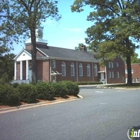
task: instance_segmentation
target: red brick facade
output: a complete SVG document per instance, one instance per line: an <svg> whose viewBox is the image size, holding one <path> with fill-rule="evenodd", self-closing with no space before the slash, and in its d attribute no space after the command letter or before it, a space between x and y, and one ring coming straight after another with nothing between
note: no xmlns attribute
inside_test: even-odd
<svg viewBox="0 0 140 140"><path fill-rule="evenodd" d="M131 69L132 77L132 82L135 83L140 83L140 63L134 63L136 64L131 64L131 68L132 70ZM125 71L126 83L127 81L127 65L125 65Z"/></svg>
<svg viewBox="0 0 140 140"><path fill-rule="evenodd" d="M125 73L124 69L125 65L123 60L121 58L117 58L115 59L112 61L111 61L113 65L113 67L109 66L109 62L106 68L107 74L106 72L107 79L107 83L125 83Z"/></svg>
<svg viewBox="0 0 140 140"><path fill-rule="evenodd" d="M55 68L51 68L51 70L55 72L56 71L58 71L60 74L62 71L62 70L61 66L63 62L66 64L66 76L58 75L56 75L56 81L67 80L76 81L74 82L79 81L99 81L99 77L98 76L94 76L94 70L93 66L97 63L88 62L73 61L59 60L55 60L56 67ZM82 64L83 68L83 76L79 76L79 64ZM71 66L72 62L74 65L75 70L74 68L75 73L74 71L75 75L73 76L71 76ZM88 63L90 66L90 76L87 76L87 67ZM97 64L98 68L96 69L99 69L99 65ZM52 77L53 79L53 76Z"/></svg>
<svg viewBox="0 0 140 140"><path fill-rule="evenodd" d="M49 54L47 55L42 51L39 49L43 48L42 50L47 48L48 50L50 49L46 47L48 46L46 45L37 44L39 45L37 49L37 75L38 81L43 81L47 82L52 81L56 81L56 82L64 80L70 80L75 82L82 81L103 81L100 79L104 78L105 83L124 83L125 81L124 61L120 58L115 58L111 63L110 61L106 67L100 67L99 62L97 61L93 62L95 61L92 59L89 61L86 60L88 59L83 59L83 61L77 60L66 60L63 58L59 57L48 57ZM26 74L26 71L28 71L28 66L26 70L26 63L30 65L31 61L31 58L28 62L28 63L24 60L20 63L18 60L17 65L17 73L16 80L20 80L20 64L23 64L22 65L22 80L27 80L28 76L28 74ZM62 74L62 66L63 62L65 65L65 75ZM31 45L26 45L26 49L30 54L31 46ZM71 65L72 63L74 67L73 69L74 75L70 74L72 73ZM55 68L53 65L52 67L52 62L55 62ZM82 70L82 74L80 74L81 72L81 68ZM84 57L84 52L83 55L82 57ZM80 58L81 60L81 56L80 54ZM109 65L111 64L112 66Z"/></svg>

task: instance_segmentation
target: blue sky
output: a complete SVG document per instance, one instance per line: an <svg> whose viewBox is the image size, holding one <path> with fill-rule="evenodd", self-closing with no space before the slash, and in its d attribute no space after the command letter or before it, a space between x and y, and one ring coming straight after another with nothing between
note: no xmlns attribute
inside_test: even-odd
<svg viewBox="0 0 140 140"><path fill-rule="evenodd" d="M60 20L60 21L51 20L51 19L46 20L46 22L42 24L44 28L43 34L43 39L47 40L49 46L54 46L63 48L67 48L74 49L80 43L84 43L85 45L85 38L87 37L85 33L86 29L92 25L93 23L86 20L88 15L90 11L90 8L86 7L84 11L80 13L75 12L73 13L72 14L70 6L73 4L74 0L58 0L59 4L58 2L59 13L63 16L62 17ZM23 49L24 45L15 45L13 53L17 54ZM140 49L139 49L136 51L139 55L140 58Z"/></svg>

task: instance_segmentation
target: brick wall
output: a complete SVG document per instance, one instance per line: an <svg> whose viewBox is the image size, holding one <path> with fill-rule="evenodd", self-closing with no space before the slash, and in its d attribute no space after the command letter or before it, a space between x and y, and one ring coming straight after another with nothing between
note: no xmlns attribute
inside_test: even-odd
<svg viewBox="0 0 140 140"><path fill-rule="evenodd" d="M65 62L66 66L66 76L58 75L56 77L56 81L66 80L77 81L99 81L99 77L98 76L94 76L94 69L92 67L94 64L92 66L92 63L90 62L83 62L69 61L59 60L55 60L56 66L56 68L52 68L51 67L52 71L56 72L57 71L60 73L62 73L61 68L62 63ZM75 76L71 76L71 63L73 63L75 67ZM79 76L79 64L81 63L83 67L83 76ZM87 64L91 65L90 66L90 70L91 74L90 76L87 76ZM97 65L99 69L99 65L97 63Z"/></svg>
<svg viewBox="0 0 140 140"><path fill-rule="evenodd" d="M132 71L131 71L134 84L135 83L140 83L140 63L134 63L136 64L131 64L131 67ZM126 82L127 80L127 65L125 65L125 69L126 71L125 70ZM139 82L138 80L139 77Z"/></svg>
<svg viewBox="0 0 140 140"><path fill-rule="evenodd" d="M38 80L45 81L45 82L49 82L50 80L50 71L49 60L37 60L37 66L38 70L37 68L37 74Z"/></svg>
<svg viewBox="0 0 140 140"><path fill-rule="evenodd" d="M120 58L116 58L112 61L110 62L113 62L113 68L109 68L109 62L106 67L107 73L107 83L125 83L125 68L124 61ZM112 75L112 71L114 74L114 78ZM119 73L119 76L117 76L117 73ZM111 72L111 76L110 78L110 74Z"/></svg>

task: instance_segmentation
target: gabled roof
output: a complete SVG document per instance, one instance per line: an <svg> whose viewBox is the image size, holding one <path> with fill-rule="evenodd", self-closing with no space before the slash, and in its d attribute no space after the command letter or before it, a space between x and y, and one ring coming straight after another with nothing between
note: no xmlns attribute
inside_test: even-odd
<svg viewBox="0 0 140 140"><path fill-rule="evenodd" d="M19 53L19 54L14 57L14 61L15 60L24 52L28 55L31 56L31 53L28 51L24 49Z"/></svg>
<svg viewBox="0 0 140 140"><path fill-rule="evenodd" d="M46 48L39 48L39 50L40 50L45 53L45 54L51 58L70 60L84 61L91 62L99 62L99 59L98 61L95 57L94 59L94 54L90 52L88 52L77 50L68 49L64 48L61 48L49 46Z"/></svg>

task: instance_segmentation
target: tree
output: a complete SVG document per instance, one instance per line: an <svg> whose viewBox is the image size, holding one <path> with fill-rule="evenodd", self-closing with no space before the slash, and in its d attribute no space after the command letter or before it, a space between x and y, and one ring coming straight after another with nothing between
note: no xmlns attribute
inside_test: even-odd
<svg viewBox="0 0 140 140"><path fill-rule="evenodd" d="M36 30L38 26L40 26L41 23L45 21L49 18L54 18L59 21L60 17L58 13L58 9L57 7L58 1L54 0L55 1L51 0L3 0L1 3L2 7L1 5L2 9L0 11L0 17L4 18L3 19L2 24L3 24L2 29L3 29L8 26L9 27L12 29L12 35L14 35L13 39L18 39L17 36L18 35L27 35L28 31L30 33L31 37L31 41L32 47L31 51L32 55L32 80L35 84L37 81L37 73L36 54ZM5 35L9 34L8 33L6 29Z"/></svg>
<svg viewBox="0 0 140 140"><path fill-rule="evenodd" d="M140 63L140 58L138 58L138 54L136 53L135 52L133 56L131 56L131 63Z"/></svg>
<svg viewBox="0 0 140 140"><path fill-rule="evenodd" d="M82 49L82 45L83 46L85 45L83 43L79 43L77 47L75 47L75 50L81 50Z"/></svg>
<svg viewBox="0 0 140 140"><path fill-rule="evenodd" d="M13 60L15 56L13 53L5 53L4 55L0 55L0 67L1 65L0 72L0 80L1 78L3 82L11 82L9 81L13 80L14 72L14 60Z"/></svg>
<svg viewBox="0 0 140 140"><path fill-rule="evenodd" d="M94 25L88 28L86 32L88 37L86 39L86 43L89 44L90 48L97 52L98 52L97 58L102 58L102 61L104 64L110 60L111 60L118 56L121 56L126 58L126 62L128 71L128 83L126 84L132 84L131 65L131 57L134 53L136 48L138 48L139 47L134 44L139 41L140 33L140 9L140 5L139 5L137 0L85 0L75 0L75 1L71 7L72 11L80 12L84 10L83 7L89 5L92 10L88 16L86 20L94 22Z"/></svg>

